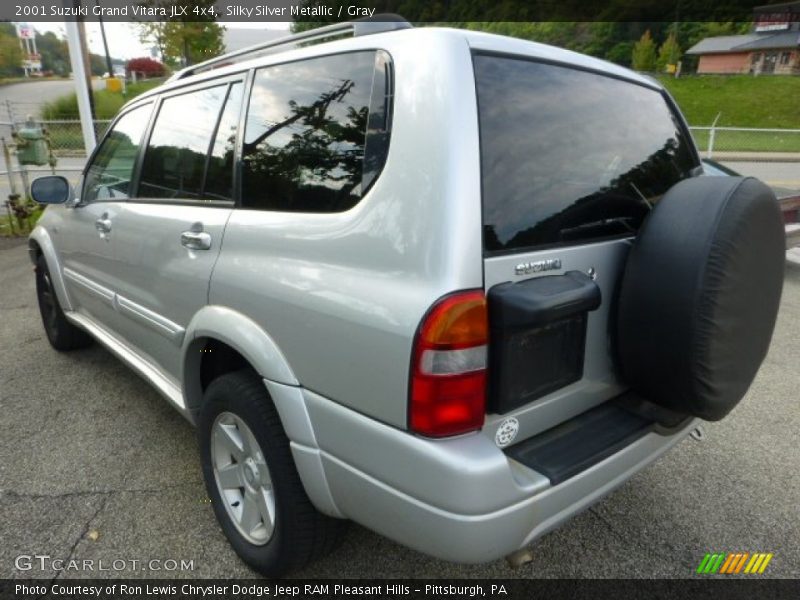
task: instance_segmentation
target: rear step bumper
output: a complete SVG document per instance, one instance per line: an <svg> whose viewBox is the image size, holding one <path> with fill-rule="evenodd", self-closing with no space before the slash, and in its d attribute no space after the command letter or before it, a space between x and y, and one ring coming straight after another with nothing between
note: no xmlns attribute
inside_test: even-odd
<svg viewBox="0 0 800 600"><path fill-rule="evenodd" d="M511 447L505 450L508 456L548 478L553 486L558 485L621 450L643 436L654 430L655 422L626 410L612 402L607 402L578 416Z"/></svg>
<svg viewBox="0 0 800 600"><path fill-rule="evenodd" d="M482 433L441 440L421 438L366 417L307 390L266 382L284 423L288 420L303 425L286 427L298 471L311 500L323 512L353 520L400 543L439 558L464 563L481 563L501 558L526 545L602 498L687 436L698 424L692 418L670 432L660 431L646 418L627 419L615 412L620 408L590 411L575 418L572 429L552 430L520 443L517 449L504 452ZM616 421L601 445L585 442L591 422L606 426ZM549 470L557 485L525 462ZM519 461L510 455L519 452Z"/></svg>

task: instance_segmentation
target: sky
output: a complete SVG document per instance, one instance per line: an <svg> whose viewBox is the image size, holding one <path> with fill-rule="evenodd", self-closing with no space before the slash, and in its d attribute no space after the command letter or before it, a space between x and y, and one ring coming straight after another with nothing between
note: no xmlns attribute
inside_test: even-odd
<svg viewBox="0 0 800 600"><path fill-rule="evenodd" d="M149 46L143 45L139 41L135 23L115 22L104 23L110 53L112 58L127 59L150 55ZM226 29L257 29L288 30L289 22L235 22L225 24ZM86 22L86 29L90 52L102 55L104 52L99 24L94 22ZM30 24L41 33L52 31L61 37L65 36L64 22L38 22Z"/></svg>

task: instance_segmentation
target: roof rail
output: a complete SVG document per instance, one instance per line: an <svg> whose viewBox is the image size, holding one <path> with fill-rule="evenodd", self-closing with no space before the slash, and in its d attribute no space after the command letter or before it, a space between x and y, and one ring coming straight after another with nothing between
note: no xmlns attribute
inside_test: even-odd
<svg viewBox="0 0 800 600"><path fill-rule="evenodd" d="M218 67L225 66L247 59L266 51L274 51L283 46L292 45L302 42L309 42L337 36L343 36L351 33L355 37L411 28L413 27L409 22L397 15L388 13L362 19L333 24L287 36L272 41L254 45L210 59L183 69L172 75L166 82L170 82Z"/></svg>

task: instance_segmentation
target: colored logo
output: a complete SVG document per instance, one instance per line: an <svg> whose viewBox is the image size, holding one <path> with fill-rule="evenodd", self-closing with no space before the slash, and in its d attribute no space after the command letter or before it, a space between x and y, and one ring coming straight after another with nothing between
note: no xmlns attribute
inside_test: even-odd
<svg viewBox="0 0 800 600"><path fill-rule="evenodd" d="M773 553L706 553L696 571L699 574L762 574L773 557Z"/></svg>

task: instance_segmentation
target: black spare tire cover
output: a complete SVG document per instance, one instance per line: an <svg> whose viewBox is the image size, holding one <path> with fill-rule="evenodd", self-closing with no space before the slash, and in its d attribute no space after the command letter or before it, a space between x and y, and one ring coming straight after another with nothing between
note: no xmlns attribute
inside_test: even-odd
<svg viewBox="0 0 800 600"><path fill-rule="evenodd" d="M673 186L648 215L629 254L621 283L616 324L617 355L623 376L631 387L649 400L673 410L713 421L725 417L745 394L767 352L775 323L782 289L785 254L785 236L780 208L772 191L757 179L736 177L699 177L685 180Z"/></svg>

